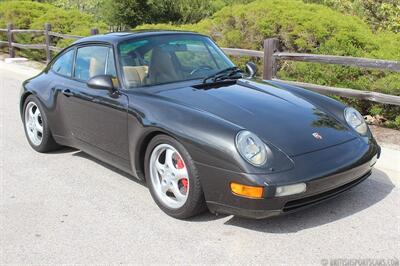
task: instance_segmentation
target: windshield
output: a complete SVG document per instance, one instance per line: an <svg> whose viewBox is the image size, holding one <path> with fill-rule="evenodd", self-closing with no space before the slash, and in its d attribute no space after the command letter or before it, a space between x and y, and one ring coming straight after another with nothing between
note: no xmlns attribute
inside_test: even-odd
<svg viewBox="0 0 400 266"><path fill-rule="evenodd" d="M177 34L175 35L165 35L153 36L137 39L128 40L119 44L118 49L125 84L130 88L157 85L167 83L199 79L203 79L220 71L235 66L210 39L204 36L189 34Z"/></svg>

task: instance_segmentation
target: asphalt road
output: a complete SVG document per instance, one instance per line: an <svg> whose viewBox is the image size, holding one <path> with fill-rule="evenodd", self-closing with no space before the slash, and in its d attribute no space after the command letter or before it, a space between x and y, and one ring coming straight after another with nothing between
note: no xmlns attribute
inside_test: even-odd
<svg viewBox="0 0 400 266"><path fill-rule="evenodd" d="M208 213L188 221L176 220L164 214L153 202L147 188L133 178L77 150L66 149L52 154L42 154L34 152L26 141L18 112L18 98L21 81L33 74L31 70L0 63L0 122L1 156L0 165L1 175L0 230L1 264L52 264L71 263L94 264L124 263L147 264L151 263L164 264L318 264L329 262L335 263L334 259L400 259L400 151L384 150L384 154L372 176L363 183L335 199L292 215L257 221L227 216L214 216Z"/></svg>

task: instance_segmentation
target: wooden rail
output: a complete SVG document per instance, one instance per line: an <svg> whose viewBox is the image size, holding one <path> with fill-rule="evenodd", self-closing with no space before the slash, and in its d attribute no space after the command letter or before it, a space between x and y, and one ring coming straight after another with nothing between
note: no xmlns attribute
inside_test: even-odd
<svg viewBox="0 0 400 266"><path fill-rule="evenodd" d="M319 93L327 95L333 95L345 97L350 98L356 98L362 100L367 100L376 102L384 104L400 105L400 96L391 95L370 91L364 91L346 88L333 87L313 84L300 82L291 81L275 79L275 78L271 80L285 83L291 85L302 87L313 91Z"/></svg>
<svg viewBox="0 0 400 266"><path fill-rule="evenodd" d="M40 34L44 34L44 30L35 30L19 29L14 29L10 31L12 32L10 33L27 33Z"/></svg>
<svg viewBox="0 0 400 266"><path fill-rule="evenodd" d="M49 46L49 49L52 51L59 52L63 49L58 47L53 46Z"/></svg>
<svg viewBox="0 0 400 266"><path fill-rule="evenodd" d="M249 56L254 57L263 58L264 54L264 52L262 51L258 51L245 49L231 48L222 48L222 49L226 54L234 56Z"/></svg>
<svg viewBox="0 0 400 266"><path fill-rule="evenodd" d="M63 34L50 31L49 30L49 35L56 37L67 39L79 39L83 37L81 36L75 35Z"/></svg>
<svg viewBox="0 0 400 266"><path fill-rule="evenodd" d="M359 58L343 56L320 55L314 54L288 53L282 52L277 52L279 53L274 53L274 57L281 60L286 60L307 62L342 65L346 66L350 65L367 68L372 68L391 71L400 72L400 61L394 61L374 59L363 58Z"/></svg>
<svg viewBox="0 0 400 266"><path fill-rule="evenodd" d="M46 49L46 45L42 44L24 44L16 43L12 42L12 47L14 47L22 49Z"/></svg>
<svg viewBox="0 0 400 266"><path fill-rule="evenodd" d="M14 29L13 24L7 24L7 29L0 29L0 32L3 32L7 34L7 41L0 41L0 46L8 46L9 50L9 55L11 58L15 57L15 52L14 48L25 49L34 49L45 50L46 54L46 59L47 63L51 61L51 51L59 52L63 49L50 45L53 37L67 39L79 39L83 37L83 36L64 34L51 31L51 25L48 23L45 24L43 30L19 29ZM14 39L14 34L26 33L37 35L44 35L45 39L44 44L26 44L16 43ZM93 28L90 30L90 34L93 35L100 33L97 28Z"/></svg>
<svg viewBox="0 0 400 266"><path fill-rule="evenodd" d="M382 93L367 91L356 90L348 88L340 88L300 82L289 81L285 80L280 80L276 78L277 67L276 60L282 60L299 61L306 62L328 64L333 64L347 66L352 66L390 71L396 72L400 72L400 61L383 60L364 58L359 58L344 56L320 55L310 54L278 52L279 43L277 39L272 38L264 41L264 51L259 51L231 48L222 48L226 54L234 56L248 56L260 58L263 58L263 80L272 80L302 87L322 94L339 96L363 100L367 100L385 104L400 105L400 96L390 95Z"/></svg>
<svg viewBox="0 0 400 266"><path fill-rule="evenodd" d="M247 56L261 58L263 59L263 79L276 81L302 87L320 93L330 95L334 95L372 101L385 104L400 105L400 96L391 95L368 91L363 91L346 88L340 88L293 81L280 80L276 78L277 67L276 60L285 60L338 65L349 66L353 66L397 72L400 72L400 61L384 60L343 56L323 55L296 53L290 53L278 51L279 44L278 40L274 38L264 40L264 47L263 51L232 48L221 48L226 54L234 56ZM14 48L25 49L42 49L46 51L46 58L48 63L51 59L51 51L58 52L63 49L51 45L51 39L54 37L68 39L78 39L83 37L81 36L59 33L51 31L51 25L46 23L43 30L36 30L14 29L12 24L8 24L6 29L0 29L0 32L5 32L7 35L7 41L0 41L0 46L9 46L9 56L14 58L15 54ZM21 44L14 41L14 35L20 33L43 34L45 37L45 44ZM94 27L90 32L91 35L98 34L98 30Z"/></svg>

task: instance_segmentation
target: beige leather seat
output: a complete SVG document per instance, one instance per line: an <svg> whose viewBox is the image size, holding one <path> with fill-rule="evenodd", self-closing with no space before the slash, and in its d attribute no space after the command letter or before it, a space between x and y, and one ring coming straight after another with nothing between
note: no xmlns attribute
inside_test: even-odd
<svg viewBox="0 0 400 266"><path fill-rule="evenodd" d="M151 60L149 68L149 84L157 84L175 81L179 80L180 76L175 69L172 59L170 54L164 51L158 47L153 49L152 54Z"/></svg>
<svg viewBox="0 0 400 266"><path fill-rule="evenodd" d="M90 60L89 71L89 78L91 78L95 76L104 74L104 64L99 63L97 59L94 57L93 56Z"/></svg>
<svg viewBox="0 0 400 266"><path fill-rule="evenodd" d="M89 67L89 79L95 76L102 75L104 75L104 63L100 63L96 58L92 57L90 60ZM119 87L119 83L117 78L113 76L112 81L115 88Z"/></svg>
<svg viewBox="0 0 400 266"><path fill-rule="evenodd" d="M141 86L146 84L146 80L148 72L148 67L146 66L124 66L123 69L126 82L127 80L128 86L136 87Z"/></svg>

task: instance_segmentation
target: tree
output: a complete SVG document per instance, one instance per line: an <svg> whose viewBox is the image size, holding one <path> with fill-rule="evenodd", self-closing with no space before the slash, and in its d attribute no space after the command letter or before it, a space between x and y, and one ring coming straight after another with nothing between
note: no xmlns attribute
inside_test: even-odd
<svg viewBox="0 0 400 266"><path fill-rule="evenodd" d="M151 14L153 10L151 4L149 4L147 0L105 0L102 9L103 15L105 20L111 25L122 25L131 27L135 27L138 25L152 21L151 20Z"/></svg>
<svg viewBox="0 0 400 266"><path fill-rule="evenodd" d="M196 23L202 19L210 16L220 9L227 5L230 5L236 3L246 3L254 0L104 0L103 11L105 19L110 25L122 25L130 27L135 27L144 23L171 23L175 24L188 23Z"/></svg>

